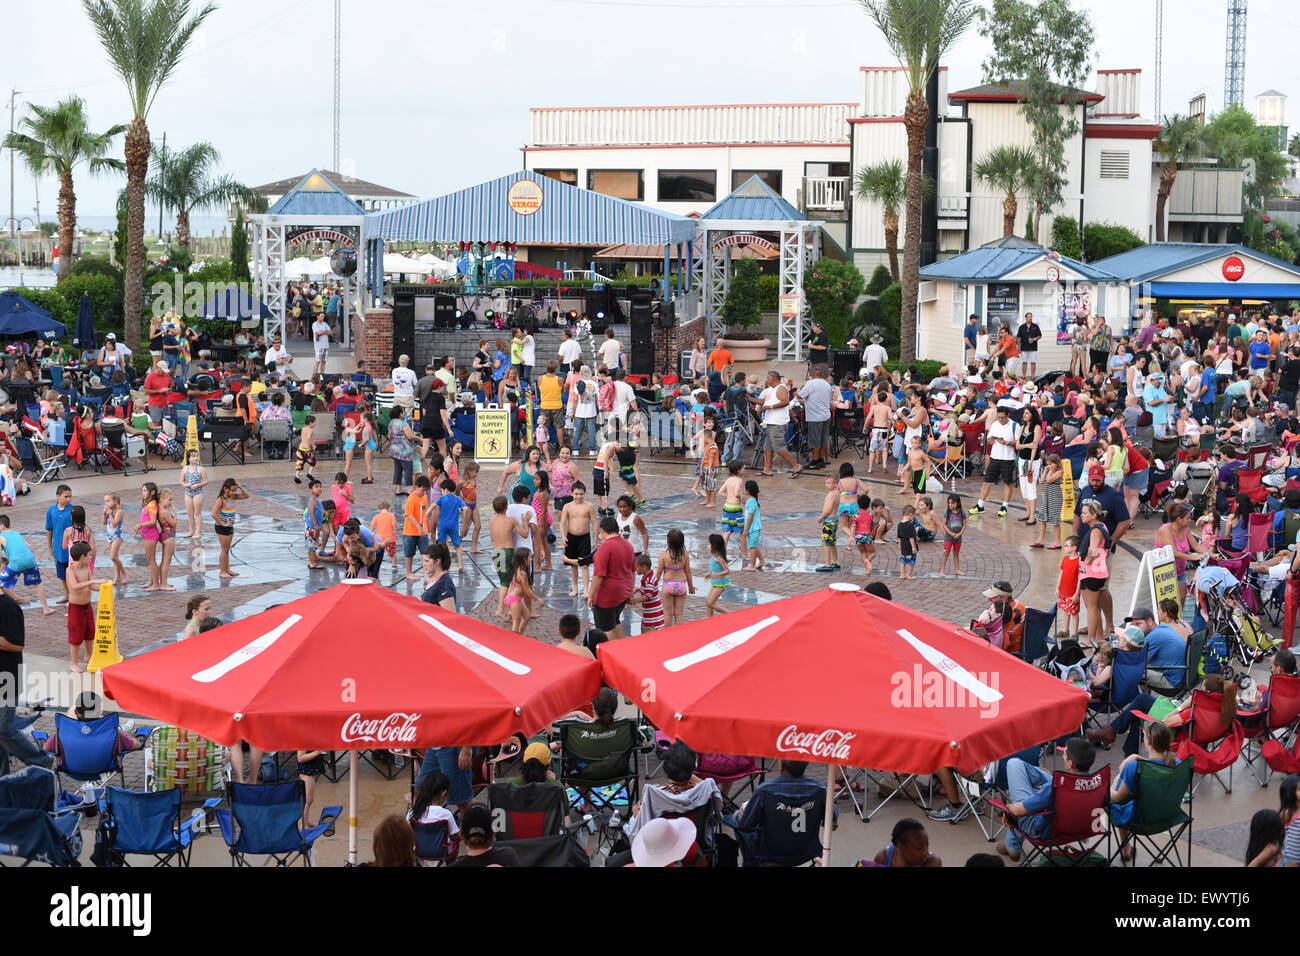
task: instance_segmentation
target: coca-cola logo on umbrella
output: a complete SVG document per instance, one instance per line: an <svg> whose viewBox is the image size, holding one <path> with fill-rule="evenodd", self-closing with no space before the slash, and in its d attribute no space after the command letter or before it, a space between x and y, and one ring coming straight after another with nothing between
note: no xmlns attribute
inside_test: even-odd
<svg viewBox="0 0 1300 956"><path fill-rule="evenodd" d="M355 713L345 720L341 730L340 739L345 743L357 742L361 741L384 745L413 743L416 739L417 723L422 715L418 713L410 714L398 712L390 714L383 718L373 719L363 718L360 713Z"/></svg>
<svg viewBox="0 0 1300 956"><path fill-rule="evenodd" d="M858 734L832 729L826 729L819 732L801 732L796 724L787 726L779 735L776 742L777 750L781 752L797 752L824 762L831 760L848 760L850 753L849 742Z"/></svg>
<svg viewBox="0 0 1300 956"><path fill-rule="evenodd" d="M1245 267L1243 260L1236 256L1229 256L1224 262L1222 268L1222 273L1225 279L1235 282L1241 279L1244 275Z"/></svg>

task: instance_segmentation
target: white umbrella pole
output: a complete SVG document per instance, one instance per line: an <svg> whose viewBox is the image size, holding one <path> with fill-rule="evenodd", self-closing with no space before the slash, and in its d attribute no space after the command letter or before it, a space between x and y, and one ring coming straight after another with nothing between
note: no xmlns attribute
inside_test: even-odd
<svg viewBox="0 0 1300 956"><path fill-rule="evenodd" d="M358 822L358 786L359 764L359 751L355 749L349 751L349 846L348 853L349 865L357 866Z"/></svg>
<svg viewBox="0 0 1300 956"><path fill-rule="evenodd" d="M824 827L823 852L820 864L824 867L830 867L831 841L834 817L835 787L835 774L837 770L837 765L827 763L827 777L826 800L824 815Z"/></svg>

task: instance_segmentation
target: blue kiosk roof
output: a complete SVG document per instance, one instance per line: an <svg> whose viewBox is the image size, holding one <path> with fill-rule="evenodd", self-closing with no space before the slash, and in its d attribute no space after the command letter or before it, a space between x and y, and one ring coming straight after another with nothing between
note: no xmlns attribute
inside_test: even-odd
<svg viewBox="0 0 1300 956"><path fill-rule="evenodd" d="M1045 248L1011 237L993 242L953 257L930 264L918 270L922 279L947 279L961 282L982 283L999 281L1032 263L1052 255L1055 261L1091 281L1104 282L1118 281L1111 271L1100 268L1100 264L1087 264L1065 256L1054 255Z"/></svg>
<svg viewBox="0 0 1300 956"><path fill-rule="evenodd" d="M623 243L662 246L696 240L696 220L572 186L534 172L522 171L434 199L366 215L366 236L387 240L457 242L514 242L521 245L550 246L605 246ZM526 187L516 191L516 202L511 206L511 188L525 179L540 188L540 203L536 203L536 190ZM527 203L533 206L530 212L517 211Z"/></svg>
<svg viewBox="0 0 1300 956"><path fill-rule="evenodd" d="M1300 270L1291 264L1238 244L1210 244L1165 242L1143 246L1100 261L1095 265L1109 270L1127 282L1149 284L1148 291L1152 296L1208 299L1231 298L1281 299L1300 298ZM1225 278L1215 281L1161 281L1162 277L1205 263L1233 255L1247 262L1254 261L1275 272L1267 281L1231 281Z"/></svg>
<svg viewBox="0 0 1300 956"><path fill-rule="evenodd" d="M268 214L292 216L330 216L335 215L360 216L366 214L362 207L317 169L312 169L301 181L267 210Z"/></svg>

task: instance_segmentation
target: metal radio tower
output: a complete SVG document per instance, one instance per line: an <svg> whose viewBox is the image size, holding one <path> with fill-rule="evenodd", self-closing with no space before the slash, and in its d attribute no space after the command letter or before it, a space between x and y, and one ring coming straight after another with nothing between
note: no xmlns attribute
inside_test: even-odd
<svg viewBox="0 0 1300 956"><path fill-rule="evenodd" d="M1163 38L1163 0L1155 0L1156 23L1155 38L1155 61L1154 118L1157 124L1163 124L1162 107Z"/></svg>
<svg viewBox="0 0 1300 956"><path fill-rule="evenodd" d="M1244 91L1246 46L1247 8L1247 0L1228 0L1225 81L1224 97L1225 107L1233 104L1244 105L1245 95Z"/></svg>
<svg viewBox="0 0 1300 956"><path fill-rule="evenodd" d="M334 0L334 24L333 97L333 164L331 168L336 172L340 169L340 94L341 72L341 0Z"/></svg>

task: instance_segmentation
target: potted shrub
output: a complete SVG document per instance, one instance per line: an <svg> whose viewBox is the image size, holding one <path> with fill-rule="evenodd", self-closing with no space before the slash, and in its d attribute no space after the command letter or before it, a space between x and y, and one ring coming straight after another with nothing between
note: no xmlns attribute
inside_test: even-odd
<svg viewBox="0 0 1300 956"><path fill-rule="evenodd" d="M719 340L719 344L731 352L736 362L753 361L757 362L766 361L771 341L760 333L747 331L762 321L762 289L758 265L754 260L744 259L737 264L722 310L728 330L727 336Z"/></svg>

